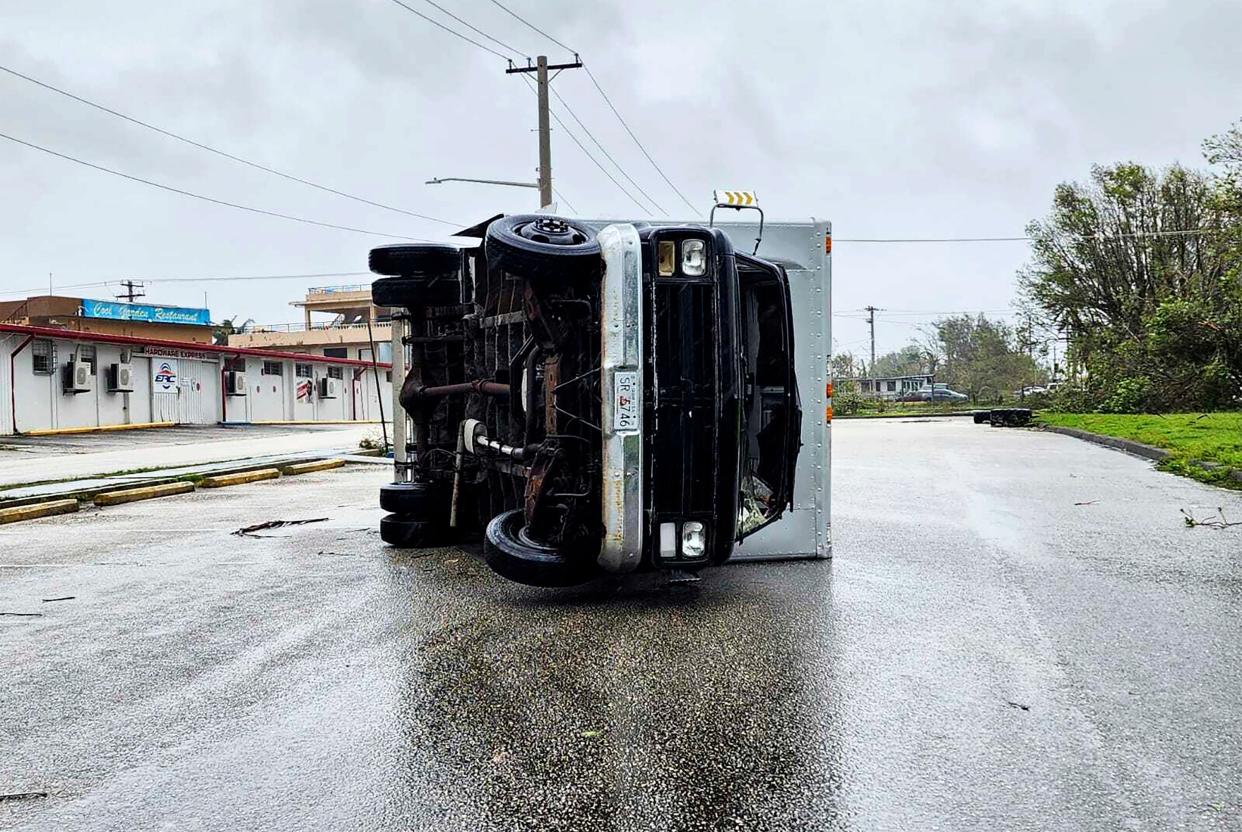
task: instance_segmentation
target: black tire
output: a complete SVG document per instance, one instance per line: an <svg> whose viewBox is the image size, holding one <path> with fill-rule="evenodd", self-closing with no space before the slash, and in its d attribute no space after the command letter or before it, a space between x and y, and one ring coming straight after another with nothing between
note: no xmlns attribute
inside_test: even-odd
<svg viewBox="0 0 1242 832"><path fill-rule="evenodd" d="M432 483L419 481L415 482L387 483L380 488L380 507L385 511L408 518L443 525L448 524L449 498L445 489Z"/></svg>
<svg viewBox="0 0 1242 832"><path fill-rule="evenodd" d="M460 279L455 274L437 276L408 276L380 278L372 283L372 300L375 306L409 308L424 306L447 306L461 303Z"/></svg>
<svg viewBox="0 0 1242 832"><path fill-rule="evenodd" d="M991 411L975 411L973 414L973 418L974 424L983 424L989 422L991 417Z"/></svg>
<svg viewBox="0 0 1242 832"><path fill-rule="evenodd" d="M383 542L398 548L425 548L438 545L438 538L435 524L390 513L380 520L380 535Z"/></svg>
<svg viewBox="0 0 1242 832"><path fill-rule="evenodd" d="M484 556L489 567L505 578L523 584L540 587L565 587L583 584L598 575L597 565L585 559L571 559L554 548L531 540L523 534L524 518L522 509L515 509L496 516L489 523L484 534Z"/></svg>
<svg viewBox="0 0 1242 832"><path fill-rule="evenodd" d="M523 279L570 278L599 271L600 248L593 229L577 221L546 215L517 215L496 220L487 229L485 247L488 264Z"/></svg>
<svg viewBox="0 0 1242 832"><path fill-rule="evenodd" d="M459 273L461 265L461 252L452 246L433 244L397 244L378 247L371 250L369 257L369 269L376 274L390 276L442 276Z"/></svg>

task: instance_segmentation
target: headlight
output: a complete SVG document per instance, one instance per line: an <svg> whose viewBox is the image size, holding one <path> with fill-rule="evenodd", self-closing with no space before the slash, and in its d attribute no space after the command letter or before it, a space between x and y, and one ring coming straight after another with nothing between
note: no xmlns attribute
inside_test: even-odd
<svg viewBox="0 0 1242 832"><path fill-rule="evenodd" d="M671 276L675 273L676 265L676 245L674 241L670 240L659 241L658 248L658 274L661 276Z"/></svg>
<svg viewBox="0 0 1242 832"><path fill-rule="evenodd" d="M699 239L688 239L682 242L682 255L681 272L687 276L703 276L706 272L706 241Z"/></svg>
<svg viewBox="0 0 1242 832"><path fill-rule="evenodd" d="M682 524L681 537L681 550L683 558L696 559L701 557L705 554L706 546L705 528L703 523L696 521L689 521Z"/></svg>

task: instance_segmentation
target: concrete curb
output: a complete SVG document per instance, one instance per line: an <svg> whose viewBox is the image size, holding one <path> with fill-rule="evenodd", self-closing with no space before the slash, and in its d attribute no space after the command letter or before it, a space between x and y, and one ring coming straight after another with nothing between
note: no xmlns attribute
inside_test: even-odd
<svg viewBox="0 0 1242 832"><path fill-rule="evenodd" d="M30 430L21 432L19 436L39 437L109 432L150 429L176 426L175 422L162 422L138 423L114 425L56 428Z"/></svg>
<svg viewBox="0 0 1242 832"><path fill-rule="evenodd" d="M47 501L37 504L10 508L0 509L0 524L5 524L61 514L77 512L80 506L76 499L64 499L62 500Z"/></svg>
<svg viewBox="0 0 1242 832"><path fill-rule="evenodd" d="M144 486L135 488L106 492L94 496L94 503L98 506L112 506L137 501L193 492L196 486L191 482L174 482L165 484Z"/></svg>
<svg viewBox="0 0 1242 832"><path fill-rule="evenodd" d="M282 475L295 475L330 470L343 467L346 462L342 459L328 459L324 460L293 464L280 467L279 470Z"/></svg>
<svg viewBox="0 0 1242 832"><path fill-rule="evenodd" d="M200 482L200 486L206 488L217 488L279 478L281 474L277 468L267 468L253 471L205 477Z"/></svg>
<svg viewBox="0 0 1242 832"><path fill-rule="evenodd" d="M1088 432L1083 430L1065 427L1049 426L1041 426L1042 430L1063 434L1096 444L1107 446L1154 461L1161 461L1169 455L1170 451L1130 440Z"/></svg>

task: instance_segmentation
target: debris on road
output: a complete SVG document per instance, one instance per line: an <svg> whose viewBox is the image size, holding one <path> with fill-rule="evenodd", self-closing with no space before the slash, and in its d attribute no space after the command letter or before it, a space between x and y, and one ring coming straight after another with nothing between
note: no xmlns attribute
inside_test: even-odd
<svg viewBox="0 0 1242 832"><path fill-rule="evenodd" d="M274 520L252 525L237 530L231 533L236 536L265 537L254 533L289 526L302 525L327 521L329 518L323 517L319 518L292 520Z"/></svg>
<svg viewBox="0 0 1242 832"><path fill-rule="evenodd" d="M1097 504L1100 501L1096 500L1090 500L1086 501L1081 501L1073 503L1076 506L1085 506Z"/></svg>
<svg viewBox="0 0 1242 832"><path fill-rule="evenodd" d="M0 611L0 616L23 617L42 617L44 613L15 612L7 611Z"/></svg>
<svg viewBox="0 0 1242 832"><path fill-rule="evenodd" d="M76 598L76 596L61 596L63 597L47 598L40 599L43 603L54 602L68 600L72 600Z"/></svg>
<svg viewBox="0 0 1242 832"><path fill-rule="evenodd" d="M1180 510L1183 516L1186 526L1191 528L1201 526L1219 529L1223 529L1236 526L1242 526L1242 521L1227 521L1223 513L1223 508L1217 508L1217 516L1201 519L1197 519L1189 512L1184 508Z"/></svg>
<svg viewBox="0 0 1242 832"><path fill-rule="evenodd" d="M1030 706L1017 702L1010 700L1006 700L1006 704L1012 707L1026 711L1030 711Z"/></svg>
<svg viewBox="0 0 1242 832"><path fill-rule="evenodd" d="M26 792L22 793L0 793L0 801L13 801L31 799L46 798L50 795L46 792Z"/></svg>

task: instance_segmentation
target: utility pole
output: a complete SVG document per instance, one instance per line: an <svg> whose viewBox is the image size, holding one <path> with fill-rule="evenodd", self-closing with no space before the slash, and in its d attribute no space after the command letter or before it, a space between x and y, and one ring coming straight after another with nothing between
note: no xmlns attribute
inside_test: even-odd
<svg viewBox="0 0 1242 832"><path fill-rule="evenodd" d="M545 55L537 56L535 65L523 67L510 66L506 71L507 74L536 73L538 101L539 163L539 186L541 207L546 207L552 204L553 199L550 138L549 85L555 76L549 77L548 70L560 71L566 69L582 68L582 64L576 53L573 63L549 65Z"/></svg>
<svg viewBox="0 0 1242 832"><path fill-rule="evenodd" d="M128 303L132 303L138 298L145 297L145 293L137 291L146 287L143 283L130 280L121 281L121 285L125 287L126 291L115 296L119 300L124 300Z"/></svg>
<svg viewBox="0 0 1242 832"><path fill-rule="evenodd" d="M874 367L876 359L875 354L875 313L884 310L870 305L864 308L869 314L868 323L870 330L870 352L871 374L874 378L875 372Z"/></svg>

